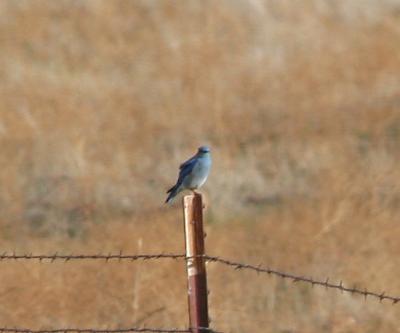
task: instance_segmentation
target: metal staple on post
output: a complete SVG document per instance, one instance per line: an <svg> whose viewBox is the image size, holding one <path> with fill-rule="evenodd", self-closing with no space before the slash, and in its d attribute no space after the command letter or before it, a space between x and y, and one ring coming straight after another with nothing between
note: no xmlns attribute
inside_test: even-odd
<svg viewBox="0 0 400 333"><path fill-rule="evenodd" d="M184 196L183 200L185 240L188 286L189 323L192 333L204 333L209 331L208 307L207 294L207 280L204 255L205 255L204 246L203 217L202 211L203 207L201 194L196 193Z"/></svg>

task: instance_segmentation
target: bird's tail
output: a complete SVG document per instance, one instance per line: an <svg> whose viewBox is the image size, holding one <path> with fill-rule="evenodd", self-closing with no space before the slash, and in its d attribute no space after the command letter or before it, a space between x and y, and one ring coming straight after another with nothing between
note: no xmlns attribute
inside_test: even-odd
<svg viewBox="0 0 400 333"><path fill-rule="evenodd" d="M165 193L168 193L169 194L165 202L166 203L168 203L177 195L179 191L178 192L178 188L176 185L172 187Z"/></svg>

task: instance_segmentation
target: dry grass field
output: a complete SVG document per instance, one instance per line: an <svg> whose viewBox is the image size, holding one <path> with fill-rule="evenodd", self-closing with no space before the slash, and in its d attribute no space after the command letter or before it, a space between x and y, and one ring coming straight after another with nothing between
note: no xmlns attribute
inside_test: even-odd
<svg viewBox="0 0 400 333"><path fill-rule="evenodd" d="M184 252L180 202L165 207L165 190L174 182L180 162L191 155L200 144L209 144L213 150L214 167L203 192L206 199L207 249L208 253L322 279L343 280L344 284L400 296L400 219L400 1L396 0L250 0L131 0L38 0L0 1L0 251L46 253L123 252L128 253ZM71 326L107 328L134 326L186 327L186 285L184 263L166 260L161 262L109 263L84 262L66 263L0 262L0 326L54 328ZM212 263L208 264L212 327L225 332L305 333L400 332L400 305L393 305L246 272L240 272Z"/></svg>

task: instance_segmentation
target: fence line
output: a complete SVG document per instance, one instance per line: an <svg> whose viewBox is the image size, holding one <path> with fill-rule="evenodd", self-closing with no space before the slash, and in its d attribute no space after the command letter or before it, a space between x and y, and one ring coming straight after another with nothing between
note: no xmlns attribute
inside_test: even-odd
<svg viewBox="0 0 400 333"><path fill-rule="evenodd" d="M153 333L192 333L192 328L185 329L169 328L153 328L141 327L143 328L136 327L128 328L110 329L76 328L70 328L48 329L38 330L23 328L14 328L0 327L0 333L128 333L132 332ZM201 329L212 333L223 333L207 328L200 327L197 329Z"/></svg>
<svg viewBox="0 0 400 333"><path fill-rule="evenodd" d="M328 289L334 289L339 290L342 292L364 296L364 298L371 297L377 299L381 302L385 300L391 301L393 304L397 304L400 300L400 297L396 296L386 295L385 292L379 293L369 291L366 289L360 289L355 286L353 287L345 287L341 279L339 283L333 283L329 282L329 277L324 281L314 279L310 277L300 276L289 273L284 272L273 269L263 267L260 265L256 266L254 265L241 263L232 261L218 257L211 256L205 255L206 260L219 263L232 267L237 270L247 269L259 273L264 273L276 276L283 279L288 279L294 282L303 282L309 284L313 287L314 286L320 286L324 287Z"/></svg>
<svg viewBox="0 0 400 333"><path fill-rule="evenodd" d="M366 299L369 297L381 301L386 300L396 304L400 302L400 297L391 295L384 292L380 293L370 291L367 289L362 289L355 287L345 287L341 279L339 283L334 283L330 282L328 277L326 280L318 280L311 277L302 276L273 269L259 265L255 265L233 261L217 256L204 255L203 257L206 261L217 263L234 268L236 270L248 270L263 274L273 275L280 278L290 280L294 282L302 282L314 286L320 286L329 289L334 289L343 292L362 296ZM185 254L162 253L156 254L140 254L136 255L130 254L123 254L121 250L118 254L78 254L64 255L56 253L48 255L20 254L13 253L8 255L7 252L0 254L0 261L36 260L49 262L62 261L67 262L81 260L102 260L106 262L113 261L126 261L149 260L172 259L174 260L183 259L187 260L192 258L184 256ZM18 332L35 333L35 331L25 330L17 331L10 329L0 328L0 332ZM83 332L104 333L109 332L122 333L126 331L122 330L110 331L83 330ZM67 332L70 330L53 331L45 331L50 333ZM125 332L136 332L131 329ZM153 332L151 331L136 331L139 332ZM75 332L81 332L78 330L71 330ZM164 333L169 331L160 331ZM184 330L180 332L188 332Z"/></svg>
<svg viewBox="0 0 400 333"><path fill-rule="evenodd" d="M57 261L63 261L65 262L79 260L103 260L107 262L112 260L121 261L151 260L162 259L182 259L186 258L185 254L159 253L161 254L139 254L137 255L123 254L121 250L119 253L113 254L112 253L106 254L73 254L67 255L59 254L56 252L53 254L47 254L35 255L31 253L29 254L20 254L3 252L0 256L0 261L15 260L31 260L48 261L52 262Z"/></svg>

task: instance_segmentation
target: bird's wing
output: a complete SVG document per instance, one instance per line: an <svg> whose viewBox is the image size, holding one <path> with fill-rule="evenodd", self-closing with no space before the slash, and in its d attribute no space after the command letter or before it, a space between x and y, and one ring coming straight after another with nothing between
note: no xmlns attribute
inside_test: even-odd
<svg viewBox="0 0 400 333"><path fill-rule="evenodd" d="M198 159L194 157L192 158L181 165L180 167L179 178L178 176L177 186L178 186L182 183L186 176L188 176L192 171L198 160Z"/></svg>
<svg viewBox="0 0 400 333"><path fill-rule="evenodd" d="M193 168L197 162L197 160L196 156L193 156L193 157L186 161L180 165L180 169L178 179L175 185L168 190L167 193L169 193L173 191L181 185L185 178L187 176L192 172Z"/></svg>
<svg viewBox="0 0 400 333"><path fill-rule="evenodd" d="M195 155L180 165L180 169L182 169L196 162L197 159L197 155Z"/></svg>

